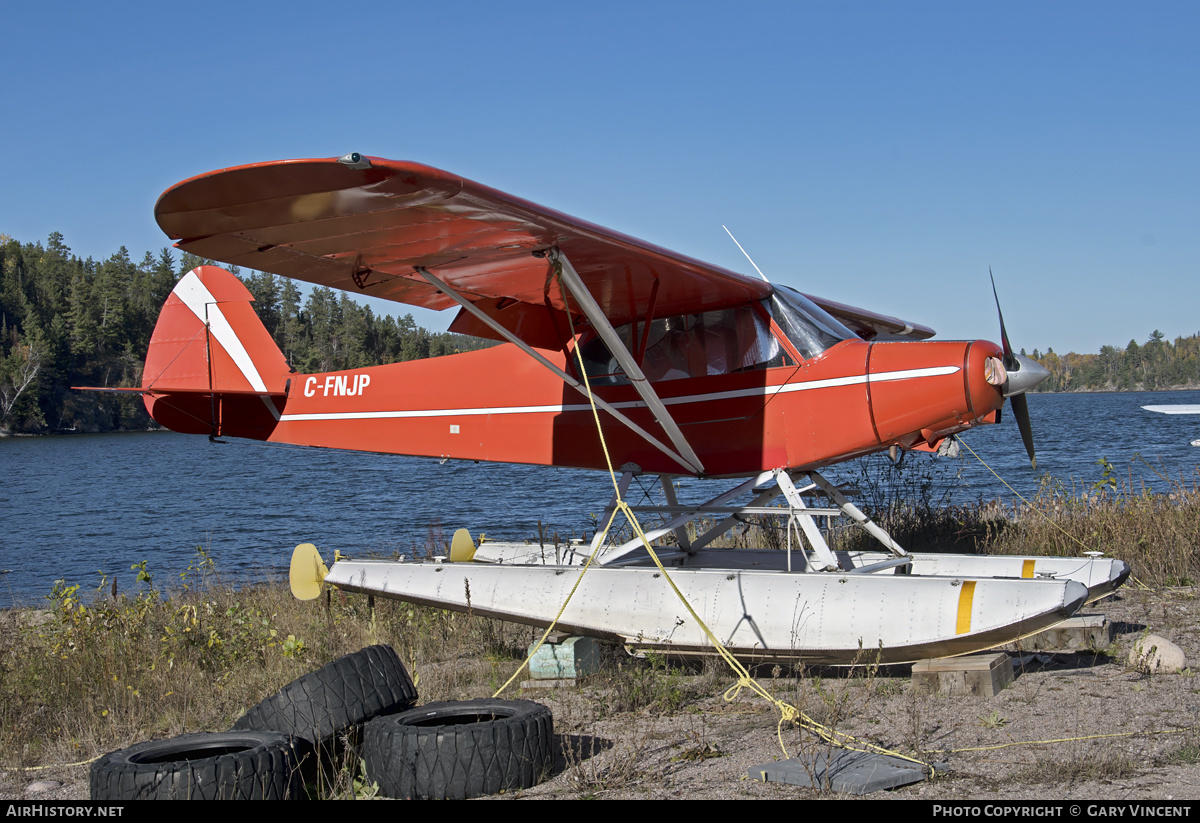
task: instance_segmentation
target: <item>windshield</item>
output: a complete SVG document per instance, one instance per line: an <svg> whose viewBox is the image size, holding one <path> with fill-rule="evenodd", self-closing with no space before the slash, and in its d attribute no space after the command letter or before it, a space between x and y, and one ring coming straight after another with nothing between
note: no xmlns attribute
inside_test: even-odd
<svg viewBox="0 0 1200 823"><path fill-rule="evenodd" d="M851 330L799 292L787 286L776 286L770 301L774 320L802 357L808 359L815 357L840 341L857 337Z"/></svg>

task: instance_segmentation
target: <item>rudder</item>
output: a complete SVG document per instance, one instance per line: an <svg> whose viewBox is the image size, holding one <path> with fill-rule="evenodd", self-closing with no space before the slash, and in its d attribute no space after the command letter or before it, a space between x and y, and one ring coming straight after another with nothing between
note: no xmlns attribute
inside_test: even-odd
<svg viewBox="0 0 1200 823"><path fill-rule="evenodd" d="M286 399L290 367L252 308L253 295L235 275L216 266L200 266L186 273L173 288L158 318L146 357L142 387L147 411L159 423L179 432L267 439L278 420Z"/></svg>

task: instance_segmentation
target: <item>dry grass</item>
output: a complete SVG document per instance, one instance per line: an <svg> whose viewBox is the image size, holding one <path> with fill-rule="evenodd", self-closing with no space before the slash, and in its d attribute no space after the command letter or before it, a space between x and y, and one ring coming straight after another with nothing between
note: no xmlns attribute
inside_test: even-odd
<svg viewBox="0 0 1200 823"><path fill-rule="evenodd" d="M1047 483L1028 506L1023 506L1002 518L992 517L987 523L987 536L981 550L998 554L1041 554L1059 556L1077 556L1085 551L1100 551L1128 562L1142 582L1152 586L1191 585L1200 578L1200 558L1194 550L1200 543L1200 487L1175 484L1168 494L1156 494L1111 487L1074 493L1057 484Z"/></svg>
<svg viewBox="0 0 1200 823"><path fill-rule="evenodd" d="M996 502L936 507L905 500L868 513L903 545L915 551L1061 556L1079 556L1090 550L1129 562L1139 580L1150 586L1192 585L1200 579L1200 557L1193 548L1200 544L1200 487L1177 486L1167 494L1141 493L1109 489L1078 492L1049 481L1029 503L1006 506ZM835 548L853 550L879 550L879 546L862 530L842 530L835 542Z"/></svg>
<svg viewBox="0 0 1200 823"><path fill-rule="evenodd" d="M114 596L106 591L84 592L78 585L57 584L46 609L0 611L0 769L28 775L27 767L84 761L141 740L228 728L248 708L294 679L338 657L379 642L391 645L405 662L424 702L490 696L508 679L540 632L525 626L377 598L372 610L367 597L340 593L309 603L296 602L282 583L235 587L223 585L210 561L202 554L180 591L165 593L148 582L136 593ZM634 659L615 647L606 649L602 673L589 681L589 698L573 710L559 713L564 771L577 796L593 796L643 780L641 757L653 736L638 734L613 744L594 731L599 722L637 716L640 723L676 714L724 689L728 677L712 662L675 666L662 658ZM352 751L348 762L322 775L319 796L348 797L371 793L357 778Z"/></svg>
<svg viewBox="0 0 1200 823"><path fill-rule="evenodd" d="M1047 476L1029 503L994 501L954 504L952 486L934 464L911 463L901 467L864 461L863 475L857 479L863 509L903 546L919 552L951 551L964 553L1075 556L1094 550L1130 563L1138 580L1153 587L1191 585L1200 580L1200 556L1193 548L1200 544L1200 477L1173 479L1159 475L1167 492L1154 493L1129 481L1120 482L1106 461L1099 461L1104 471L1100 481L1088 486L1070 485ZM880 545L857 527L841 527L833 537L835 548L849 550L878 550ZM764 535L759 545L769 547L776 538Z"/></svg>
<svg viewBox="0 0 1200 823"><path fill-rule="evenodd" d="M1039 757L1034 763L1014 775L1020 782L1033 785L1071 785L1093 781L1116 781L1136 775L1145 769L1145 764L1140 764L1127 753L1095 745L1087 751L1057 752L1052 756Z"/></svg>
<svg viewBox="0 0 1200 823"><path fill-rule="evenodd" d="M42 763L81 761L140 740L198 731L227 729L245 710L294 679L338 657L378 642L392 645L411 668L423 701L488 696L514 669L533 633L530 628L380 599L372 615L365 598L334 594L329 602L298 603L281 584L235 587L221 586L210 563L204 557L186 588L168 595L149 585L134 595L85 597L78 585L56 584L48 609L0 612L0 765L20 768Z"/></svg>

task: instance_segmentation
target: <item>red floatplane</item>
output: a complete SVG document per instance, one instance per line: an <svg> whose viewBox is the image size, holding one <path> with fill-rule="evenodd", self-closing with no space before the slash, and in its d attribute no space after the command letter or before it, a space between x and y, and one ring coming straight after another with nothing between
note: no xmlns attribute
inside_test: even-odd
<svg viewBox="0 0 1200 823"><path fill-rule="evenodd" d="M983 557L909 554L819 473L822 467L885 449L935 450L958 432L996 420L1009 397L1033 459L1024 392L1046 376L1037 364L1013 353L1001 326L1003 346L985 341L930 341L934 330L712 266L427 166L352 154L339 158L271 162L221 170L180 182L159 198L155 217L178 248L209 259L429 309L460 308L449 330L504 342L482 351L327 374L295 374L257 318L243 283L222 268L201 265L181 278L163 309L148 352L141 391L153 419L176 431L363 451L617 471L620 475L609 514L635 475L658 475L666 504L649 508L667 521L646 534L669 569L684 598L733 652L753 657L848 662L865 648L892 662L985 649L1043 629L1124 582L1129 567L1106 558ZM575 579L563 571L594 559L558 625L567 631L680 653L705 653L712 645L665 586L641 540L608 541L600 531L590 545L473 544L460 534L448 562L337 560L325 579L337 587L541 625L553 620ZM733 551L708 548L742 514L778 515L799 538L796 551ZM883 546L880 552L831 551L814 518L843 513L871 532ZM671 479L680 476L729 479L730 489L697 506L679 505ZM702 516L720 522L697 535L686 527Z"/></svg>

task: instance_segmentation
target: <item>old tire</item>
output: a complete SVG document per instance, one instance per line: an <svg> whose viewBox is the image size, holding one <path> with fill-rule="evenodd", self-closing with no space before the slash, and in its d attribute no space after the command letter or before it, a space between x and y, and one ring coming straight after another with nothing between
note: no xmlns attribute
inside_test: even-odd
<svg viewBox="0 0 1200 823"><path fill-rule="evenodd" d="M433 703L398 714L375 719L365 726L363 749L367 778L377 783L385 796L406 799L462 799L531 787L547 776L553 765L553 720L549 709L532 701L483 699Z"/></svg>
<svg viewBox="0 0 1200 823"><path fill-rule="evenodd" d="M300 775L298 757L291 738L276 732L244 731L221 733L196 733L165 740L144 742L106 755L93 764L90 773L90 796L93 801L122 801L152 799L303 799L304 782Z"/></svg>
<svg viewBox="0 0 1200 823"><path fill-rule="evenodd" d="M400 711L413 705L417 699L416 689L395 651L390 646L376 645L338 659L318 670L299 678L252 708L235 723L232 730L271 730L296 736L316 747L328 746L338 735L379 715Z"/></svg>

